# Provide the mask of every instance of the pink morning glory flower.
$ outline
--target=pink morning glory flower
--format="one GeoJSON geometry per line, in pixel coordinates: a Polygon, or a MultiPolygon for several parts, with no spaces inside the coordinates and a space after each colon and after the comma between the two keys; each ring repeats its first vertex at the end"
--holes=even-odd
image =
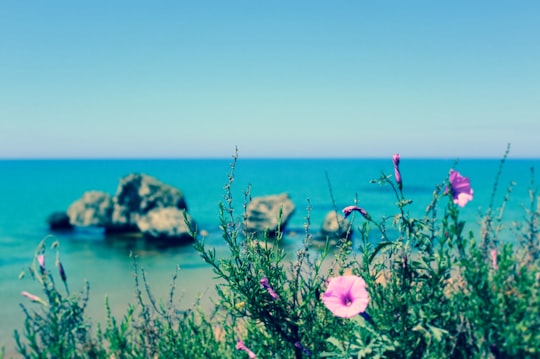
{"type": "Polygon", "coordinates": [[[242,340],[238,340],[236,347],[237,350],[241,350],[245,351],[250,359],[255,359],[256,357],[255,353],[253,353],[250,349],[245,346],[242,340]]]}
{"type": "Polygon", "coordinates": [[[366,288],[366,284],[363,278],[352,275],[346,275],[333,278],[329,280],[328,287],[322,298],[324,305],[336,316],[346,318],[350,318],[359,314],[365,311],[369,302],[369,295],[366,288]]]}
{"type": "Polygon", "coordinates": [[[401,190],[403,186],[401,174],[399,168],[400,159],[400,155],[398,154],[394,154],[392,158],[394,169],[395,175],[395,179],[399,190],[401,190]]]}
{"type": "Polygon", "coordinates": [[[366,210],[357,206],[346,206],[342,211],[344,215],[344,218],[346,218],[350,215],[351,215],[353,211],[357,211],[362,214],[363,217],[369,220],[370,218],[370,217],[366,210]]]}
{"type": "Polygon", "coordinates": [[[467,203],[469,201],[473,199],[473,190],[470,185],[470,181],[467,177],[463,177],[460,173],[452,169],[450,171],[449,180],[451,185],[451,189],[453,198],[453,202],[463,208],[467,203]]]}
{"type": "Polygon", "coordinates": [[[279,296],[273,289],[269,284],[268,279],[265,277],[261,279],[260,282],[263,288],[266,289],[269,294],[273,299],[277,299],[279,296]]]}

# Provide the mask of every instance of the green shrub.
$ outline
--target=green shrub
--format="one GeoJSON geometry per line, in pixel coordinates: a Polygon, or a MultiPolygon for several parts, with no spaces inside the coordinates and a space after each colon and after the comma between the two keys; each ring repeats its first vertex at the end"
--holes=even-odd
{"type": "MultiPolygon", "coordinates": [[[[164,304],[155,300],[144,272],[133,258],[137,300],[119,320],[112,315],[107,301],[107,321],[95,328],[85,313],[89,289],[88,283],[79,294],[70,294],[55,242],[57,275],[53,275],[44,265],[45,241],[39,245],[29,273],[39,283],[44,294],[43,298],[27,293],[22,294],[37,304],[37,309],[22,308],[26,316],[23,333],[15,332],[17,350],[25,358],[318,358],[540,358],[540,263],[539,212],[533,172],[531,186],[531,205],[523,222],[515,225],[513,241],[500,238],[504,211],[512,187],[496,210],[493,199],[483,219],[481,232],[474,235],[460,218],[460,208],[474,195],[467,180],[454,171],[435,188],[432,199],[421,218],[412,216],[413,200],[406,197],[397,154],[393,159],[395,172],[393,177],[383,174],[373,185],[391,186],[397,204],[395,213],[375,220],[358,202],[344,209],[345,217],[351,216],[352,230],[359,238],[359,248],[354,248],[351,241],[343,239],[333,248],[328,240],[324,249],[314,249],[310,227],[310,204],[308,200],[303,246],[294,255],[285,252],[281,244],[284,232],[246,235],[243,231],[250,194],[249,187],[244,194],[243,213],[234,212],[232,192],[237,156],[233,160],[219,217],[222,234],[229,253],[219,256],[201,240],[193,246],[217,276],[215,307],[209,314],[197,304],[187,311],[176,310],[174,298],[176,272],[173,277],[169,298],[164,304]],[[63,288],[54,284],[60,278],[63,288]]],[[[497,191],[499,178],[505,159],[505,155],[495,179],[493,194],[497,191]]]]}

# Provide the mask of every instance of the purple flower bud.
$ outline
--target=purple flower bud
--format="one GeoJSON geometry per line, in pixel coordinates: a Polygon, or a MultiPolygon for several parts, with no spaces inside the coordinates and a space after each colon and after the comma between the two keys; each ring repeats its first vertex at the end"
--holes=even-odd
{"type": "Polygon", "coordinates": [[[304,355],[309,356],[313,355],[312,354],[310,350],[305,347],[299,342],[295,342],[294,344],[296,348],[301,349],[304,355]]]}
{"type": "Polygon", "coordinates": [[[62,264],[58,259],[58,261],[57,263],[60,276],[63,282],[65,282],[67,281],[67,277],[62,264]]]}
{"type": "Polygon", "coordinates": [[[400,155],[398,154],[394,154],[392,158],[394,169],[395,175],[395,179],[399,190],[402,190],[402,186],[403,187],[401,174],[399,168],[400,159],[400,155]]]}
{"type": "Polygon", "coordinates": [[[267,290],[267,291],[274,300],[277,299],[278,299],[279,296],[273,289],[269,284],[268,279],[265,277],[261,279],[260,282],[263,288],[267,290]]]}
{"type": "Polygon", "coordinates": [[[346,206],[342,211],[344,215],[344,218],[346,218],[354,211],[358,211],[362,216],[368,220],[371,219],[370,215],[368,214],[366,210],[357,206],[346,206]]]}
{"type": "Polygon", "coordinates": [[[256,357],[255,353],[253,353],[250,349],[245,346],[242,340],[238,340],[236,345],[236,349],[245,351],[250,359],[255,359],[256,357]]]}

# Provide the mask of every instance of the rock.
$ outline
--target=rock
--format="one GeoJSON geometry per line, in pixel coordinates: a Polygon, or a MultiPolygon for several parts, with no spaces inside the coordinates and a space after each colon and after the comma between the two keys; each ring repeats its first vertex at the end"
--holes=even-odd
{"type": "Polygon", "coordinates": [[[178,189],[162,182],[153,177],[143,174],[131,174],[120,179],[116,194],[113,198],[113,209],[111,222],[106,228],[106,232],[128,232],[138,230],[137,225],[138,218],[157,208],[163,208],[170,207],[187,210],[185,198],[182,192],[178,189]]]}
{"type": "Polygon", "coordinates": [[[107,193],[99,191],[88,191],[83,194],[82,198],[76,201],[68,208],[67,213],[70,223],[75,226],[90,226],[105,227],[110,224],[113,207],[113,202],[110,195],[107,193]]]}
{"type": "Polygon", "coordinates": [[[275,236],[279,227],[282,232],[284,230],[295,209],[295,205],[290,199],[288,194],[284,193],[283,194],[255,197],[248,205],[246,211],[246,221],[244,231],[246,235],[252,234],[259,235],[267,231],[270,236],[275,236]]]}
{"type": "Polygon", "coordinates": [[[350,221],[346,219],[340,214],[333,210],[328,212],[323,222],[322,227],[319,234],[316,238],[323,240],[338,240],[344,238],[349,239],[352,234],[352,230],[350,221]]]}
{"type": "Polygon", "coordinates": [[[166,208],[155,208],[144,215],[139,216],[136,223],[138,228],[145,238],[163,241],[173,244],[179,244],[193,242],[194,240],[191,234],[191,230],[195,228],[195,224],[189,215],[185,210],[174,207],[168,207],[166,208]],[[186,223],[186,218],[189,224],[186,223]]]}
{"type": "MultiPolygon", "coordinates": [[[[112,196],[104,192],[96,191],[91,191],[84,193],[83,197],[72,204],[65,215],[68,219],[67,224],[75,226],[87,227],[89,226],[104,227],[107,234],[134,235],[144,236],[145,238],[163,240],[169,243],[180,243],[193,241],[190,230],[184,219],[184,213],[192,221],[187,212],[187,207],[184,195],[180,190],[164,183],[153,177],[143,174],[131,174],[120,179],[116,194],[112,196]]],[[[61,220],[60,213],[54,219],[50,217],[49,222],[51,227],[65,225],[61,220]]]]}
{"type": "Polygon", "coordinates": [[[72,223],[71,225],[69,217],[65,211],[58,211],[51,213],[47,219],[47,223],[48,223],[50,229],[54,231],[69,230],[73,228],[72,223]]]}

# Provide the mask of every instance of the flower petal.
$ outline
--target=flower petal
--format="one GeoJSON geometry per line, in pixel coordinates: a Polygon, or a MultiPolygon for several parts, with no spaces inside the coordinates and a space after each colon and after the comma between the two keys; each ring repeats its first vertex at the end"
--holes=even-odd
{"type": "Polygon", "coordinates": [[[356,279],[352,286],[350,291],[353,304],[351,307],[354,306],[357,311],[362,312],[366,309],[369,302],[369,295],[367,291],[365,281],[360,277],[356,277],[356,279]]]}
{"type": "Polygon", "coordinates": [[[349,318],[357,315],[365,310],[369,301],[369,296],[365,286],[365,281],[360,277],[352,275],[347,275],[330,279],[327,289],[322,298],[324,304],[334,315],[345,318],[349,318]]]}
{"type": "Polygon", "coordinates": [[[449,180],[452,188],[452,192],[453,202],[457,204],[461,207],[465,206],[467,202],[473,199],[473,190],[470,185],[470,181],[467,177],[463,177],[460,173],[454,170],[450,170],[449,180]]]}
{"type": "Polygon", "coordinates": [[[455,198],[454,196],[453,202],[457,204],[461,207],[464,207],[469,201],[473,199],[473,198],[472,194],[463,193],[459,193],[455,198]]]}

